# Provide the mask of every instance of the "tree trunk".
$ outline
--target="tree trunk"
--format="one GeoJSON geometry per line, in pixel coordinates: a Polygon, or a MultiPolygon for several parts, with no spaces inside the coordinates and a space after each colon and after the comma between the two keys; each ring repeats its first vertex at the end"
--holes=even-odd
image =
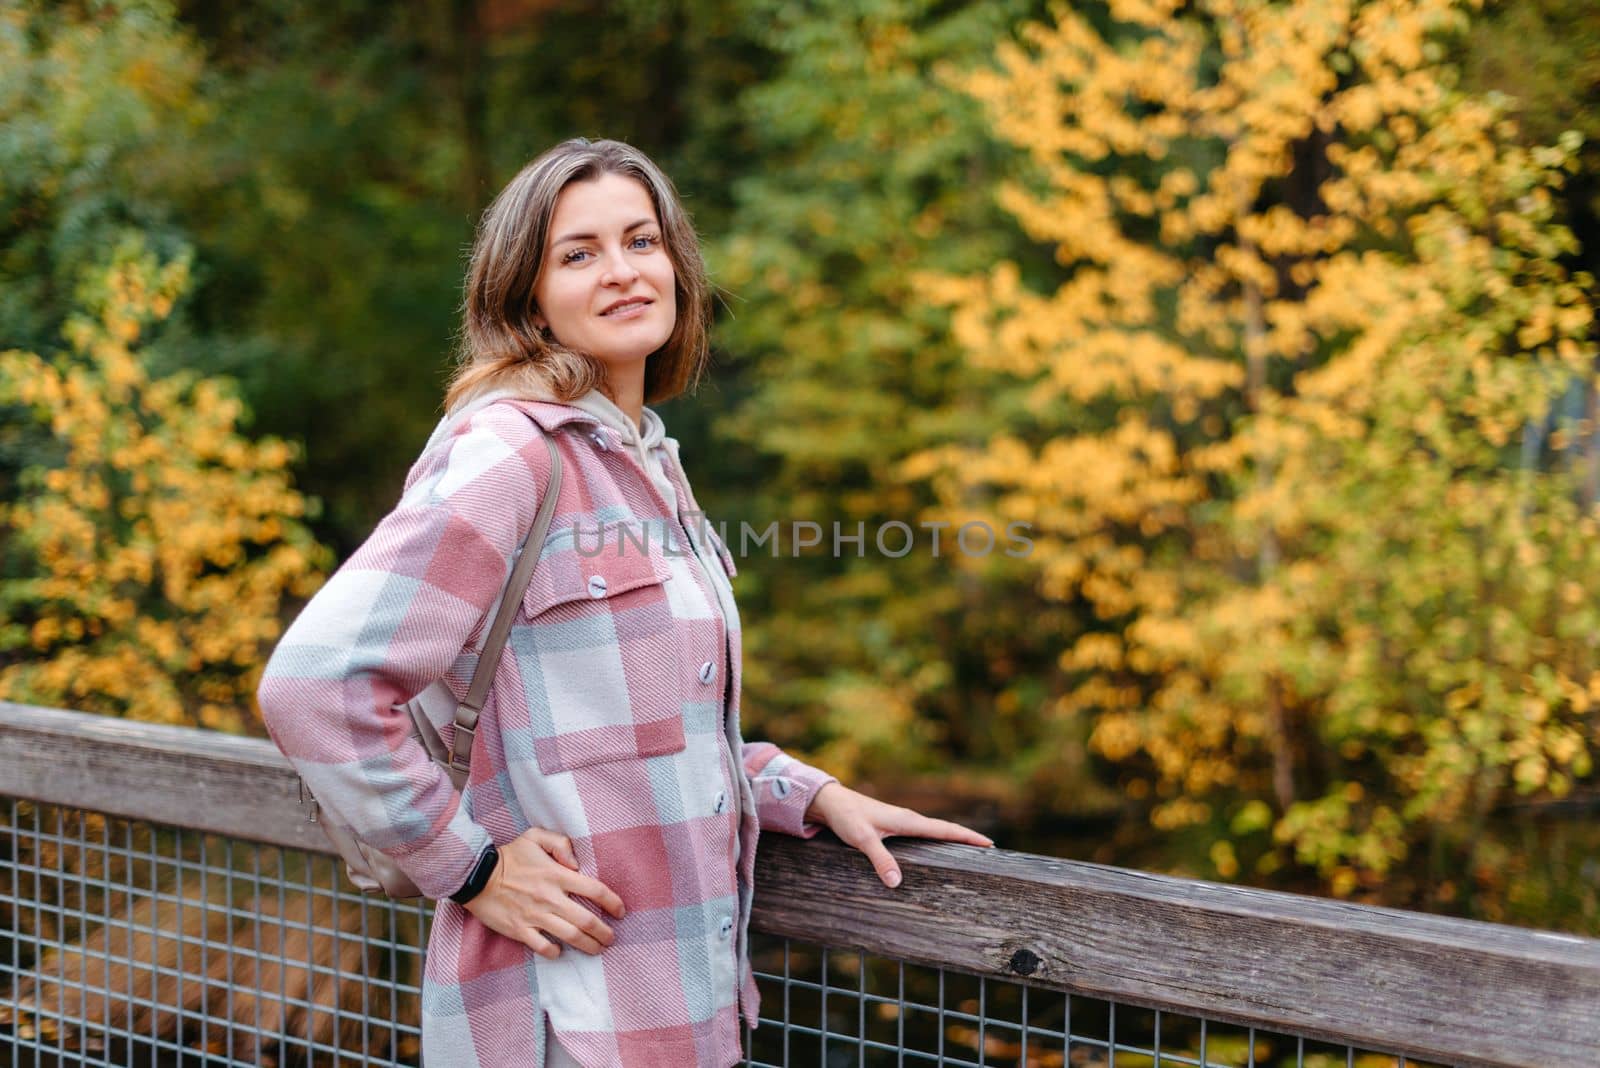
{"type": "Polygon", "coordinates": [[[484,27],[479,12],[479,0],[449,0],[449,33],[455,103],[462,139],[461,197],[464,210],[474,219],[493,194],[491,167],[488,147],[487,80],[484,27]]]}
{"type": "Polygon", "coordinates": [[[1597,356],[1592,374],[1585,390],[1582,424],[1586,431],[1581,451],[1583,474],[1581,504],[1585,510],[1593,508],[1600,500],[1600,357],[1597,356]]]}
{"type": "MultiPolygon", "coordinates": [[[[1269,666],[1265,687],[1268,712],[1274,795],[1280,811],[1285,811],[1295,800],[1293,745],[1279,679],[1269,666]]],[[[1267,389],[1265,323],[1262,295],[1258,284],[1245,278],[1241,283],[1245,302],[1244,346],[1247,363],[1247,408],[1253,415],[1259,415],[1263,397],[1267,389]]],[[[1265,585],[1276,571],[1281,554],[1270,514],[1262,526],[1257,554],[1257,584],[1265,585]]],[[[1265,493],[1270,486],[1275,473],[1271,458],[1263,452],[1256,455],[1255,478],[1257,493],[1265,493]]],[[[1252,242],[1241,236],[1239,242],[1240,251],[1253,258],[1259,253],[1252,242]]],[[[1237,209],[1238,217],[1243,218],[1252,208],[1248,197],[1241,192],[1237,209]]]]}

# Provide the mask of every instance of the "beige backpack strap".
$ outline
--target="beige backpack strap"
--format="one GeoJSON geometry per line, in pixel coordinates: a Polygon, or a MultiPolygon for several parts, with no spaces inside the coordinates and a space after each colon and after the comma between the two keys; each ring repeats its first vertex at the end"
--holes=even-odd
{"type": "Polygon", "coordinates": [[[520,547],[497,612],[488,633],[467,693],[456,709],[450,766],[453,771],[464,773],[470,770],[471,751],[477,723],[511,627],[547,537],[563,477],[562,462],[552,436],[547,434],[544,439],[551,457],[551,474],[547,489],[532,526],[520,547]]]}

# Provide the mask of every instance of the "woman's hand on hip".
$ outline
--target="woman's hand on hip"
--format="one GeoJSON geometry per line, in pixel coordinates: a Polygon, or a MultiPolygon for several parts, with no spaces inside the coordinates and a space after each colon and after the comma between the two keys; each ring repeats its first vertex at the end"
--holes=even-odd
{"type": "Polygon", "coordinates": [[[524,944],[548,959],[556,959],[561,951],[556,939],[586,953],[596,954],[614,942],[614,932],[600,918],[573,899],[574,895],[588,899],[619,920],[626,912],[620,897],[600,881],[581,874],[570,839],[556,832],[534,827],[499,849],[499,859],[485,888],[464,907],[488,928],[524,944]]]}
{"type": "Polygon", "coordinates": [[[899,866],[882,842],[885,837],[900,835],[941,840],[982,847],[993,847],[994,841],[976,831],[955,823],[928,817],[907,808],[886,804],[833,781],[822,786],[814,796],[805,817],[808,821],[825,824],[842,840],[860,850],[868,857],[880,879],[892,889],[902,881],[899,866]]]}

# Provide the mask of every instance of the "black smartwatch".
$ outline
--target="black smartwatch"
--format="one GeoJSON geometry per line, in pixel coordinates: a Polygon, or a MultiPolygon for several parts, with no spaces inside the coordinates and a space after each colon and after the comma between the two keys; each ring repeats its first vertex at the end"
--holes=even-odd
{"type": "Polygon", "coordinates": [[[490,843],[481,855],[471,871],[462,887],[449,897],[452,901],[464,905],[472,900],[486,887],[499,859],[498,852],[494,844],[490,843]]]}

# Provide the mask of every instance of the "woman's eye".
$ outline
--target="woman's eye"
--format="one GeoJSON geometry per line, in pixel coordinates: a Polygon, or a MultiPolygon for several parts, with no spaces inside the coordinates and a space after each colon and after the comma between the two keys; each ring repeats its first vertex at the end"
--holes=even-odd
{"type": "Polygon", "coordinates": [[[655,235],[639,235],[634,238],[633,244],[635,248],[653,246],[659,243],[659,237],[655,235]]]}
{"type": "Polygon", "coordinates": [[[579,258],[587,255],[587,251],[583,249],[575,249],[566,253],[561,259],[561,263],[566,264],[578,262],[579,258]]]}

